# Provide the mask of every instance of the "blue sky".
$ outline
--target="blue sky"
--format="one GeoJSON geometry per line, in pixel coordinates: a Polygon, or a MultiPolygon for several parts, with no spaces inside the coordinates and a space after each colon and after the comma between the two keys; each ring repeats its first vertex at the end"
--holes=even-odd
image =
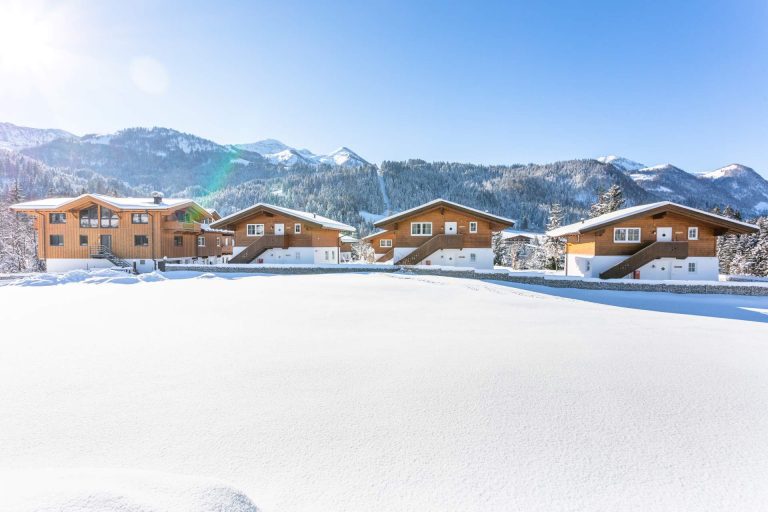
{"type": "Polygon", "coordinates": [[[77,133],[108,132],[130,126],[167,126],[225,143],[249,142],[268,137],[323,153],[345,144],[370,160],[415,158],[486,163],[520,163],[617,154],[649,164],[671,162],[689,171],[709,170],[736,161],[768,172],[768,1],[631,2],[427,2],[405,1],[335,2],[90,2],[80,1],[46,2],[0,0],[4,17],[20,20],[13,50],[0,51],[0,119],[28,126],[63,128],[77,133]]]}

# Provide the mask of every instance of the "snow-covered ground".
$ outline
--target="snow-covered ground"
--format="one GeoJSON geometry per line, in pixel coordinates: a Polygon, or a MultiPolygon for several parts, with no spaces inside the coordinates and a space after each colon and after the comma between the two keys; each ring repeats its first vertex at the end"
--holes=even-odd
{"type": "Polygon", "coordinates": [[[128,511],[184,509],[185,505],[165,506],[184,488],[213,498],[190,503],[185,510],[251,510],[253,503],[265,512],[390,510],[395,511],[585,511],[762,510],[768,496],[768,298],[571,290],[402,274],[264,275],[196,275],[178,272],[167,279],[93,276],[57,286],[0,286],[0,470],[14,478],[0,478],[0,510],[105,510],[104,503],[68,508],[60,503],[37,508],[28,489],[54,490],[79,496],[128,496],[146,500],[128,511]]]}

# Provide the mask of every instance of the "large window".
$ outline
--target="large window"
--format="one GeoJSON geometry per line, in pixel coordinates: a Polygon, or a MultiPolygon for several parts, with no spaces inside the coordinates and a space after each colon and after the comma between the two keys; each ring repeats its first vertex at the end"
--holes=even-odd
{"type": "Polygon", "coordinates": [[[177,236],[174,236],[174,246],[178,247],[182,247],[183,245],[183,236],[179,235],[175,235],[177,236]]]}
{"type": "Polygon", "coordinates": [[[641,228],[614,228],[614,243],[639,243],[641,240],[641,228]]]}
{"type": "Polygon", "coordinates": [[[699,231],[698,227],[689,227],[688,230],[688,239],[691,240],[698,240],[699,236],[699,231]]]}
{"type": "Polygon", "coordinates": [[[86,209],[80,210],[79,214],[80,228],[94,228],[98,227],[98,206],[92,206],[86,209]]]}
{"type": "Polygon", "coordinates": [[[149,244],[149,239],[147,235],[135,235],[134,238],[134,245],[137,246],[148,246],[149,244]]]}
{"type": "Polygon", "coordinates": [[[53,246],[63,246],[64,244],[64,239],[63,235],[50,235],[50,245],[53,246]]]}
{"type": "Polygon", "coordinates": [[[264,224],[247,224],[247,236],[260,236],[264,235],[264,224]]]}
{"type": "Polygon", "coordinates": [[[81,235],[80,234],[79,239],[80,246],[88,246],[88,236],[86,235],[81,235]]]}
{"type": "Polygon", "coordinates": [[[189,213],[188,213],[184,210],[178,210],[180,211],[176,211],[176,217],[178,222],[190,222],[191,217],[189,213]]]}
{"type": "Polygon", "coordinates": [[[101,214],[100,215],[100,226],[103,228],[114,228],[119,227],[119,218],[116,212],[112,210],[107,208],[101,207],[100,210],[101,214]]]}
{"type": "Polygon", "coordinates": [[[380,247],[384,248],[388,248],[392,247],[392,240],[390,239],[381,239],[380,242],[380,247]]]}
{"type": "Polygon", "coordinates": [[[65,224],[66,222],[66,214],[64,213],[50,213],[49,216],[49,220],[50,224],[65,224]]]}
{"type": "Polygon", "coordinates": [[[148,224],[149,222],[149,214],[147,213],[133,213],[131,218],[132,224],[148,224]]]}
{"type": "Polygon", "coordinates": [[[198,247],[205,247],[205,237],[203,236],[199,236],[197,240],[197,243],[198,247]]]}
{"type": "Polygon", "coordinates": [[[432,222],[412,222],[411,225],[411,236],[432,236],[432,222]]]}

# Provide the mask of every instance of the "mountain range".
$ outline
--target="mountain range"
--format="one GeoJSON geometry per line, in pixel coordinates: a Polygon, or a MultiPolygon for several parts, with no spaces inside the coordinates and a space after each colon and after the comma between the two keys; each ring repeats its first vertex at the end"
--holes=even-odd
{"type": "Polygon", "coordinates": [[[629,205],[661,200],[669,200],[704,209],[731,205],[748,218],[768,211],[768,182],[750,167],[734,163],[705,173],[689,173],[671,164],[648,166],[617,155],[540,164],[485,165],[417,160],[385,161],[376,166],[345,146],[327,154],[318,154],[271,139],[241,144],[222,144],[168,128],[129,128],[110,134],[77,136],[62,130],[27,128],[0,122],[0,191],[19,181],[27,198],[55,195],[68,195],[89,191],[127,195],[160,190],[170,196],[190,196],[225,214],[260,201],[317,212],[355,225],[363,232],[370,231],[372,220],[385,213],[409,208],[439,196],[517,219],[520,229],[543,229],[551,202],[562,203],[568,222],[585,216],[600,191],[619,183],[629,205]]]}

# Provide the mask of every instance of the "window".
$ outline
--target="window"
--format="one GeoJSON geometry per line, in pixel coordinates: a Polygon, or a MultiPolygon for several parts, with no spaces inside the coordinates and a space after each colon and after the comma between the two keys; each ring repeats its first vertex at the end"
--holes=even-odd
{"type": "Polygon", "coordinates": [[[149,239],[147,235],[135,235],[134,238],[134,245],[137,246],[148,246],[149,244],[149,239]]]}
{"type": "Polygon", "coordinates": [[[132,224],[148,224],[149,222],[149,215],[146,213],[133,213],[132,216],[132,224]]]}
{"type": "Polygon", "coordinates": [[[301,253],[299,252],[295,252],[295,258],[298,262],[301,258],[301,253]]]}
{"type": "Polygon", "coordinates": [[[50,213],[49,216],[49,220],[50,224],[65,224],[66,222],[66,214],[64,213],[50,213]]]}
{"type": "Polygon", "coordinates": [[[478,229],[478,223],[474,221],[470,222],[469,223],[469,232],[472,233],[477,233],[478,229]]]}
{"type": "Polygon", "coordinates": [[[86,235],[80,235],[79,238],[79,242],[80,246],[87,246],[88,244],[88,236],[86,235]]]}
{"type": "Polygon", "coordinates": [[[476,254],[474,253],[470,253],[470,261],[472,262],[476,262],[476,254]]]}
{"type": "Polygon", "coordinates": [[[174,236],[174,246],[178,247],[182,247],[183,245],[183,236],[179,235],[175,235],[177,236],[174,236]]]}
{"type": "Polygon", "coordinates": [[[247,236],[264,236],[264,224],[247,224],[247,236]]]}
{"type": "Polygon", "coordinates": [[[432,222],[412,222],[411,225],[411,236],[432,236],[432,222]]]}
{"type": "Polygon", "coordinates": [[[698,240],[698,238],[699,232],[698,227],[689,227],[688,230],[688,239],[691,240],[698,240]]]}
{"type": "Polygon", "coordinates": [[[221,241],[220,237],[216,237],[216,245],[217,247],[221,247],[221,241]]]}
{"type": "Polygon", "coordinates": [[[302,231],[302,226],[300,223],[296,223],[294,226],[294,233],[296,234],[300,234],[302,231]]]}
{"type": "Polygon", "coordinates": [[[326,262],[327,261],[330,259],[329,256],[329,251],[325,251],[324,254],[326,262]]]}
{"type": "Polygon", "coordinates": [[[200,247],[205,247],[205,237],[203,236],[199,236],[197,240],[197,246],[200,247]]]}
{"type": "Polygon", "coordinates": [[[98,227],[98,206],[93,206],[79,211],[80,228],[94,228],[98,227]]]}
{"type": "Polygon", "coordinates": [[[641,232],[640,228],[614,228],[614,243],[639,243],[641,236],[641,232]]]}
{"type": "Polygon", "coordinates": [[[114,228],[119,227],[119,218],[116,212],[112,210],[107,208],[101,207],[100,212],[100,226],[103,228],[114,228]]]}
{"type": "Polygon", "coordinates": [[[64,239],[63,235],[50,235],[50,245],[53,246],[63,246],[64,244],[64,239]]]}
{"type": "Polygon", "coordinates": [[[229,245],[229,239],[230,238],[226,237],[224,239],[224,245],[227,246],[229,245]]]}
{"type": "Polygon", "coordinates": [[[688,272],[691,273],[695,273],[696,271],[696,263],[694,262],[689,262],[688,265],[688,272]]]}
{"type": "Polygon", "coordinates": [[[380,247],[385,248],[393,247],[392,246],[392,240],[390,239],[381,239],[380,242],[380,247]]]}
{"type": "Polygon", "coordinates": [[[176,211],[176,217],[178,222],[190,222],[191,218],[190,219],[190,214],[188,213],[184,210],[178,210],[180,211],[176,211]]]}

